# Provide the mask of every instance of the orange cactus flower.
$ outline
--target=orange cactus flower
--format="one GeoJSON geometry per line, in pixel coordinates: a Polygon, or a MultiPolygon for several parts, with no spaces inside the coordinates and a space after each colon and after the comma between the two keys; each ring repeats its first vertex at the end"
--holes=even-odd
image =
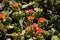
{"type": "Polygon", "coordinates": [[[32,16],[28,16],[27,18],[32,21],[34,20],[34,17],[32,16]]]}
{"type": "Polygon", "coordinates": [[[14,8],[18,8],[18,3],[16,3],[14,4],[13,5],[14,8]]]}
{"type": "Polygon", "coordinates": [[[4,14],[0,14],[0,18],[5,19],[6,17],[4,14]]]}
{"type": "Polygon", "coordinates": [[[36,27],[35,30],[38,31],[39,29],[39,27],[36,27]]]}
{"type": "Polygon", "coordinates": [[[0,20],[2,15],[3,14],[0,14],[0,20]]]}
{"type": "Polygon", "coordinates": [[[7,17],[3,14],[2,17],[4,19],[7,17]]]}
{"type": "Polygon", "coordinates": [[[33,22],[33,26],[36,31],[39,29],[38,24],[34,23],[33,22]]]}
{"type": "Polygon", "coordinates": [[[47,20],[45,18],[39,18],[39,22],[43,23],[47,20]]]}

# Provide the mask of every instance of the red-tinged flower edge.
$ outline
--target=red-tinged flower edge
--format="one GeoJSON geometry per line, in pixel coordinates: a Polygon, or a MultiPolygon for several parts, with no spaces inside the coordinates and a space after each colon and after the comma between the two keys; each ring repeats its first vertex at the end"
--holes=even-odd
{"type": "Polygon", "coordinates": [[[43,29],[41,28],[40,27],[37,31],[37,33],[43,34],[41,33],[43,33],[43,29]]]}
{"type": "Polygon", "coordinates": [[[32,28],[33,27],[36,32],[42,34],[43,33],[43,29],[38,27],[38,24],[34,23],[32,24],[34,25],[29,26],[32,28]]]}
{"type": "Polygon", "coordinates": [[[38,27],[38,24],[34,23],[33,22],[33,26],[34,28],[38,27]]]}
{"type": "Polygon", "coordinates": [[[29,10],[25,10],[25,12],[32,14],[35,12],[34,10],[30,9],[29,10]]]}
{"type": "Polygon", "coordinates": [[[34,13],[34,10],[30,9],[32,10],[29,10],[29,13],[34,13]]]}

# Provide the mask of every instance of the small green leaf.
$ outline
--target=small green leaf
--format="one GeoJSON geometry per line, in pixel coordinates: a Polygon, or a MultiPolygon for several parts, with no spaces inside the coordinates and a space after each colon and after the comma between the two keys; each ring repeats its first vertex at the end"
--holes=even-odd
{"type": "Polygon", "coordinates": [[[52,34],[55,35],[59,35],[59,33],[60,32],[56,31],[52,34]]]}

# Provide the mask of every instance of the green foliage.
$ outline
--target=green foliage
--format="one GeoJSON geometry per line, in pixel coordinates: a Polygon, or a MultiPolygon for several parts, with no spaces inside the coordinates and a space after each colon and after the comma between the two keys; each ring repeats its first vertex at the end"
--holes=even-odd
{"type": "Polygon", "coordinates": [[[60,32],[56,31],[52,34],[55,35],[59,35],[59,33],[60,32]]]}
{"type": "Polygon", "coordinates": [[[57,19],[54,23],[54,28],[59,31],[60,31],[60,26],[59,28],[60,24],[60,19],[57,19]]]}
{"type": "Polygon", "coordinates": [[[60,1],[56,1],[55,5],[56,9],[60,9],[60,1]],[[58,6],[58,7],[57,8],[57,6],[58,6]]]}
{"type": "Polygon", "coordinates": [[[43,34],[44,37],[47,38],[49,38],[47,37],[51,35],[48,31],[44,31],[43,34]]]}
{"type": "Polygon", "coordinates": [[[20,30],[19,27],[14,27],[14,30],[17,34],[20,30]]]}
{"type": "MultiPolygon", "coordinates": [[[[3,32],[6,30],[6,31],[10,30],[10,28],[13,29],[14,33],[16,33],[16,34],[14,34],[14,38],[15,38],[15,40],[18,40],[21,39],[21,40],[24,39],[26,36],[27,40],[29,39],[33,39],[33,40],[48,40],[48,39],[51,39],[51,40],[59,40],[60,37],[59,37],[60,35],[59,34],[60,34],[60,11],[59,10],[60,10],[60,1],[59,0],[14,0],[12,1],[12,0],[4,0],[3,3],[4,4],[3,6],[5,5],[5,7],[3,8],[3,10],[1,10],[3,14],[7,15],[5,19],[4,16],[0,15],[0,18],[1,20],[0,21],[3,21],[0,23],[0,28],[7,28],[3,32]],[[30,27],[32,25],[33,26],[34,23],[37,23],[34,26],[36,26],[36,28],[30,27]],[[56,31],[52,31],[52,32],[50,32],[52,28],[55,29],[56,31]],[[9,1],[14,2],[10,6],[9,1]],[[34,19],[32,17],[31,18],[28,18],[29,16],[33,16],[34,17],[34,19]],[[39,20],[39,18],[43,17],[44,19],[39,20]],[[24,34],[22,34],[23,29],[25,31],[24,34]],[[16,8],[13,7],[13,4],[15,7],[18,5],[18,7],[16,8]],[[43,30],[43,33],[42,34],[38,32],[41,32],[43,30]],[[14,5],[14,3],[19,3],[14,5]],[[28,19],[32,19],[32,21],[28,19]],[[27,10],[27,12],[24,11],[27,10]],[[1,19],[1,18],[4,18],[4,19],[1,19]],[[42,22],[39,22],[39,21],[42,21],[42,22]],[[41,30],[38,29],[41,28],[41,30]],[[21,33],[20,36],[19,33],[21,33]],[[18,36],[15,35],[18,34],[18,36]],[[44,23],[43,21],[45,21],[44,23]],[[13,25],[12,27],[11,25],[13,25]],[[38,30],[37,32],[36,30],[38,30]],[[29,13],[32,12],[32,13],[29,13]],[[46,20],[43,20],[46,19],[46,20]],[[10,25],[10,28],[9,28],[10,25]],[[31,10],[31,9],[33,9],[31,10]],[[10,15],[12,15],[10,16],[10,15]],[[37,27],[37,26],[39,26],[37,27]],[[40,27],[38,28],[38,27],[40,27]],[[37,29],[35,30],[35,29],[37,29]],[[21,39],[21,38],[23,38],[21,39]],[[34,11],[34,12],[33,12],[34,11]],[[14,27],[13,26],[14,26],[14,27]],[[29,26],[29,27],[28,26],[29,26]]],[[[1,2],[2,0],[0,0],[1,2]]],[[[0,29],[1,31],[2,29],[0,29]]],[[[1,4],[0,4],[1,5],[1,4]]],[[[6,33],[6,32],[5,32],[6,33]]],[[[26,39],[25,40],[26,40],[26,39]]]]}
{"type": "Polygon", "coordinates": [[[18,21],[19,20],[23,17],[19,12],[16,12],[12,14],[13,18],[18,21]]]}
{"type": "Polygon", "coordinates": [[[12,22],[11,18],[7,18],[3,23],[6,27],[8,25],[11,24],[11,20],[12,22]]]}
{"type": "Polygon", "coordinates": [[[5,26],[1,23],[0,24],[0,28],[3,27],[5,26]]]}

